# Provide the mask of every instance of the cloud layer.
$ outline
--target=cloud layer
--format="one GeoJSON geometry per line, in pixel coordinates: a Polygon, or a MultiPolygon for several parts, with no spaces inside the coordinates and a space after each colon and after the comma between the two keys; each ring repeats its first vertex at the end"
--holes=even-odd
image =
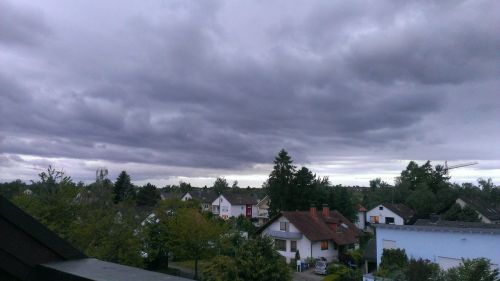
{"type": "Polygon", "coordinates": [[[348,177],[371,172],[369,164],[406,160],[500,160],[496,150],[500,136],[500,38],[497,33],[500,20],[496,13],[500,8],[498,1],[407,1],[400,3],[389,1],[296,1],[293,6],[289,1],[241,1],[152,1],[123,4],[123,2],[79,1],[68,3],[18,1],[0,3],[0,65],[0,141],[0,164],[3,180],[26,176],[27,167],[41,167],[34,159],[43,159],[90,170],[102,165],[127,168],[141,180],[182,176],[209,177],[220,174],[266,174],[261,164],[270,164],[278,149],[287,148],[299,163],[316,166],[326,174],[348,177]],[[328,163],[345,163],[340,169],[326,169],[328,163]],[[155,169],[141,169],[142,164],[155,169]]]}

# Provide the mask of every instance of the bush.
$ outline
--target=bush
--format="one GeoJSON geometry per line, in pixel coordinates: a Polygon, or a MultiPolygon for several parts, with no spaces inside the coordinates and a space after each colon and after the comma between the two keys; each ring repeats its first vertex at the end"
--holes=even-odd
{"type": "Polygon", "coordinates": [[[324,280],[333,281],[357,281],[361,280],[362,276],[362,272],[359,270],[354,270],[342,264],[330,264],[327,268],[327,272],[328,276],[326,276],[324,280]]]}
{"type": "Polygon", "coordinates": [[[384,269],[393,270],[399,269],[400,270],[404,269],[407,266],[408,262],[408,258],[404,249],[384,249],[382,255],[381,260],[380,267],[384,269]]]}
{"type": "Polygon", "coordinates": [[[407,268],[404,270],[406,277],[409,281],[413,281],[430,280],[431,277],[436,276],[440,269],[438,265],[428,260],[418,259],[419,260],[411,259],[408,264],[407,268]]]}

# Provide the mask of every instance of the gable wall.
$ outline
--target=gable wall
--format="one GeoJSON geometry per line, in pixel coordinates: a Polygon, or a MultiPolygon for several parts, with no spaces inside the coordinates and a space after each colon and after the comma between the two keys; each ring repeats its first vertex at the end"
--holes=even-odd
{"type": "Polygon", "coordinates": [[[366,215],[366,221],[370,223],[370,217],[373,216],[378,216],[379,218],[379,223],[384,224],[385,224],[385,218],[388,217],[393,217],[396,225],[404,225],[404,221],[401,217],[384,206],[380,205],[379,205],[374,208],[368,211],[366,215]],[[379,207],[383,206],[383,210],[379,210],[379,207]]]}

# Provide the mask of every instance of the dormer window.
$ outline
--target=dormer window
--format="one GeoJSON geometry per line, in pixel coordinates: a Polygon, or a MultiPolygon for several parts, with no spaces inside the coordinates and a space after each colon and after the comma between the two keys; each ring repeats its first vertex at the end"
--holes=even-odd
{"type": "Polygon", "coordinates": [[[290,223],[283,221],[281,222],[280,223],[280,230],[283,231],[287,231],[289,230],[289,226],[288,224],[290,223]]]}
{"type": "Polygon", "coordinates": [[[381,207],[380,205],[379,210],[383,210],[384,209],[382,205],[381,207]]]}

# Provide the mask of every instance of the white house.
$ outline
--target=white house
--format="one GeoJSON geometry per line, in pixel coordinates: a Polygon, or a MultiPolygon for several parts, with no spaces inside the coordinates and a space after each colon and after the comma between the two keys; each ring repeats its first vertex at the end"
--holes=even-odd
{"type": "Polygon", "coordinates": [[[300,211],[282,212],[257,230],[257,234],[273,238],[278,251],[288,262],[295,257],[297,250],[302,260],[308,257],[317,258],[324,258],[328,261],[333,261],[338,259],[339,251],[351,248],[355,248],[359,241],[358,237],[364,234],[357,227],[341,214],[337,211],[330,211],[328,207],[324,207],[320,214],[314,206],[308,211],[300,211]]]}
{"type": "Polygon", "coordinates": [[[418,220],[414,225],[390,225],[380,224],[376,226],[376,247],[377,265],[380,264],[382,253],[384,249],[393,249],[395,248],[404,249],[409,258],[417,258],[427,259],[440,265],[441,269],[448,269],[457,266],[461,263],[462,258],[470,259],[483,257],[491,260],[492,264],[497,267],[500,262],[500,252],[498,251],[500,243],[500,225],[491,224],[443,221],[418,220]]]}
{"type": "Polygon", "coordinates": [[[198,200],[200,203],[202,211],[212,211],[212,203],[215,199],[217,196],[216,192],[212,191],[213,190],[198,189],[194,189],[194,190],[184,193],[181,198],[182,201],[193,200],[198,200]]]}
{"type": "Polygon", "coordinates": [[[227,193],[219,195],[212,203],[212,213],[218,215],[223,219],[227,219],[231,217],[237,217],[242,215],[248,218],[256,218],[258,214],[257,207],[257,202],[256,198],[250,195],[246,194],[227,193]]]}
{"type": "Polygon", "coordinates": [[[366,213],[367,222],[371,224],[389,224],[402,225],[407,224],[411,220],[415,213],[410,208],[403,204],[397,204],[383,203],[373,208],[366,213]]]}

